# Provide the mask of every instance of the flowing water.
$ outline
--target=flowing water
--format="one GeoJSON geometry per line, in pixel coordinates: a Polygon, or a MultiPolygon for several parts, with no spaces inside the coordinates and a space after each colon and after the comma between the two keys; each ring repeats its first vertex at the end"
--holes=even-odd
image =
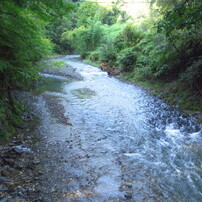
{"type": "MultiPolygon", "coordinates": [[[[194,117],[188,115],[169,105],[163,101],[150,95],[147,91],[137,86],[126,83],[110,76],[106,73],[97,68],[84,63],[80,60],[78,56],[65,56],[56,60],[62,60],[77,70],[84,77],[81,81],[61,77],[46,75],[46,80],[40,84],[36,91],[37,95],[46,91],[47,93],[58,95],[63,99],[63,105],[67,111],[68,116],[72,125],[71,131],[75,136],[80,146],[73,145],[72,149],[70,153],[75,163],[75,167],[69,165],[68,170],[72,175],[72,179],[77,175],[76,182],[67,184],[73,189],[70,189],[72,194],[68,199],[74,201],[166,201],[202,201],[202,137],[201,126],[194,117]],[[75,157],[73,153],[79,152],[85,153],[85,159],[75,157]],[[74,190],[83,190],[75,194],[74,190]],[[84,181],[88,181],[87,185],[84,181]]],[[[65,139],[64,135],[57,138],[60,139],[65,139]]],[[[64,124],[63,131],[67,127],[64,124]]]]}

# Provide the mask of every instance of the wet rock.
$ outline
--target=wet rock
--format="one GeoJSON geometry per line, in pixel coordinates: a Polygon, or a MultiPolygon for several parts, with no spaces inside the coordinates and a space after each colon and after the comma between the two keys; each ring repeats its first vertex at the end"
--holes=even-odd
{"type": "Polygon", "coordinates": [[[11,146],[13,146],[17,145],[13,142],[12,142],[7,145],[11,146]]]}
{"type": "Polygon", "coordinates": [[[33,164],[40,164],[41,161],[38,159],[34,159],[33,164]]]}
{"type": "Polygon", "coordinates": [[[28,201],[24,199],[19,197],[16,197],[12,199],[11,198],[10,202],[25,202],[28,201]]]}
{"type": "Polygon", "coordinates": [[[15,160],[12,158],[4,158],[4,162],[9,165],[11,166],[15,166],[14,165],[15,160]]]}
{"type": "Polygon", "coordinates": [[[16,163],[14,167],[17,169],[23,169],[25,166],[24,165],[20,163],[16,163]]]}
{"type": "Polygon", "coordinates": [[[124,195],[126,199],[132,199],[132,194],[131,193],[127,193],[124,195]]]}
{"type": "Polygon", "coordinates": [[[4,152],[5,149],[3,145],[2,147],[0,144],[0,153],[4,152]]]}
{"type": "Polygon", "coordinates": [[[44,171],[40,170],[38,172],[39,175],[43,175],[44,173],[44,171]]]}
{"type": "Polygon", "coordinates": [[[51,193],[55,192],[57,190],[54,188],[55,187],[51,188],[51,193]]]}
{"type": "Polygon", "coordinates": [[[19,186],[17,188],[17,193],[20,194],[27,192],[26,191],[23,187],[19,186]]]}
{"type": "Polygon", "coordinates": [[[29,187],[25,189],[27,190],[25,191],[30,192],[34,192],[33,188],[31,187],[29,187]]]}
{"type": "Polygon", "coordinates": [[[51,113],[57,120],[58,121],[63,124],[66,125],[73,125],[69,122],[69,118],[67,117],[65,113],[65,109],[64,107],[60,102],[56,96],[48,95],[47,94],[43,95],[43,96],[46,102],[46,104],[51,113]]]}
{"type": "Polygon", "coordinates": [[[68,65],[69,66],[65,66],[63,69],[53,68],[48,68],[43,70],[43,73],[46,73],[60,76],[64,76],[69,78],[70,77],[76,80],[83,80],[83,78],[76,70],[76,69],[68,65]]]}
{"type": "Polygon", "coordinates": [[[0,156],[0,164],[1,166],[4,162],[3,158],[0,156]]]}
{"type": "Polygon", "coordinates": [[[26,122],[28,122],[32,120],[32,116],[27,112],[24,112],[22,116],[22,119],[26,122]]]}
{"type": "Polygon", "coordinates": [[[1,170],[1,174],[2,176],[7,178],[10,177],[10,172],[7,170],[3,170],[2,172],[1,170]]]}
{"type": "Polygon", "coordinates": [[[7,191],[9,189],[3,185],[0,185],[0,192],[7,191]]]}
{"type": "Polygon", "coordinates": [[[11,168],[11,167],[7,165],[3,167],[2,166],[1,172],[1,176],[5,177],[9,177],[8,178],[15,174],[15,172],[16,174],[15,169],[11,168]]]}
{"type": "Polygon", "coordinates": [[[31,153],[32,152],[31,149],[28,148],[21,145],[17,146],[14,146],[13,148],[13,152],[14,150],[17,154],[21,154],[25,152],[31,153]]]}
{"type": "Polygon", "coordinates": [[[0,183],[3,183],[1,184],[6,183],[10,183],[11,181],[11,179],[1,176],[0,177],[0,183]]]}
{"type": "Polygon", "coordinates": [[[2,202],[8,202],[12,200],[12,197],[11,196],[7,196],[3,198],[0,200],[2,202]]]}
{"type": "Polygon", "coordinates": [[[126,183],[125,186],[129,188],[132,188],[132,184],[130,183],[126,183]]]}

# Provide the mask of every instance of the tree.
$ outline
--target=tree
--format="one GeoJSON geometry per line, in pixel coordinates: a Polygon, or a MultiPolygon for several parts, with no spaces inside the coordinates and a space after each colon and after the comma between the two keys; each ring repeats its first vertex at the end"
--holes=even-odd
{"type": "Polygon", "coordinates": [[[45,58],[46,56],[51,54],[52,45],[49,39],[46,38],[45,30],[45,26],[48,21],[63,15],[66,12],[72,8],[71,4],[63,2],[62,0],[37,0],[33,1],[23,0],[2,0],[0,3],[0,30],[1,28],[0,37],[0,89],[1,93],[0,98],[1,98],[0,105],[0,124],[1,128],[4,132],[1,133],[9,133],[7,126],[15,120],[11,117],[16,117],[19,112],[19,105],[17,105],[12,95],[12,90],[24,84],[27,86],[28,82],[32,80],[38,76],[37,62],[45,58]]]}

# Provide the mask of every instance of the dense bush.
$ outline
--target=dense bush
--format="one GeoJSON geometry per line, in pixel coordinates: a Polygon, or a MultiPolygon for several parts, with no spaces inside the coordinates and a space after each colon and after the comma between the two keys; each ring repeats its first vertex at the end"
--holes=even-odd
{"type": "Polygon", "coordinates": [[[137,57],[138,53],[133,49],[135,48],[130,48],[132,47],[125,49],[119,53],[118,59],[117,60],[117,64],[125,71],[132,71],[136,66],[137,57]]]}
{"type": "Polygon", "coordinates": [[[81,54],[85,54],[91,51],[93,51],[100,45],[103,33],[103,27],[102,27],[100,22],[95,22],[97,23],[94,23],[90,26],[86,28],[82,26],[83,27],[75,28],[74,30],[70,31],[68,31],[62,34],[62,38],[61,40],[62,42],[70,44],[71,47],[81,54]]]}
{"type": "Polygon", "coordinates": [[[116,62],[117,54],[116,50],[113,44],[112,43],[108,43],[106,44],[102,44],[99,48],[98,50],[99,56],[101,62],[104,62],[110,65],[110,66],[114,64],[116,62]]]}

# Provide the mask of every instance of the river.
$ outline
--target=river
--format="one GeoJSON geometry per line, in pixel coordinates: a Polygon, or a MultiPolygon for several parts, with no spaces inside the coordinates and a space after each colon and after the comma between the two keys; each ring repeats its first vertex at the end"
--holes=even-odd
{"type": "Polygon", "coordinates": [[[74,68],[84,78],[81,80],[77,80],[70,78],[45,74],[46,80],[39,85],[35,92],[39,94],[46,94],[58,97],[71,124],[67,125],[63,124],[59,124],[56,130],[52,121],[49,127],[50,134],[46,134],[47,148],[55,152],[58,165],[54,167],[55,171],[49,171],[51,166],[53,167],[54,162],[47,161],[46,165],[47,169],[52,175],[48,182],[51,183],[55,182],[55,189],[60,190],[61,197],[58,201],[150,201],[202,201],[202,138],[201,125],[197,122],[196,118],[182,112],[178,109],[151,95],[145,90],[138,86],[126,83],[110,76],[105,72],[96,67],[86,64],[79,59],[79,56],[64,56],[55,60],[58,61],[63,61],[74,68]],[[59,172],[63,176],[57,178],[59,172]],[[64,179],[68,176],[68,181],[64,179]]]}

